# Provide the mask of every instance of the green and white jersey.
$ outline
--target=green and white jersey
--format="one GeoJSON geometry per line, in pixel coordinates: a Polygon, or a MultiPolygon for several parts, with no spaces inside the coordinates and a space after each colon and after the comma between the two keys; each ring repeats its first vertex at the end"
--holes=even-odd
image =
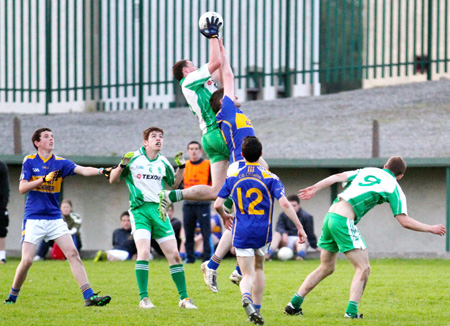
{"type": "Polygon", "coordinates": [[[389,202],[392,212],[394,216],[401,214],[407,214],[407,207],[406,198],[401,188],[392,172],[387,169],[371,168],[365,168],[356,170],[344,172],[348,177],[348,181],[344,191],[339,194],[335,202],[340,198],[349,202],[352,206],[356,215],[355,224],[359,222],[362,217],[377,204],[381,204],[385,202],[389,202]]]}
{"type": "Polygon", "coordinates": [[[199,126],[203,134],[211,130],[218,128],[216,121],[216,115],[212,110],[209,102],[212,94],[217,90],[208,68],[207,64],[201,67],[196,71],[190,73],[180,81],[181,88],[191,111],[197,118],[199,122],[199,126]]]}
{"type": "Polygon", "coordinates": [[[134,209],[140,206],[146,202],[150,202],[159,203],[159,198],[158,194],[164,187],[164,181],[170,186],[174,185],[175,177],[175,173],[173,168],[167,158],[159,154],[156,159],[150,161],[145,152],[145,148],[143,147],[134,153],[134,155],[130,162],[122,172],[120,178],[125,179],[130,193],[130,208],[134,209]]]}

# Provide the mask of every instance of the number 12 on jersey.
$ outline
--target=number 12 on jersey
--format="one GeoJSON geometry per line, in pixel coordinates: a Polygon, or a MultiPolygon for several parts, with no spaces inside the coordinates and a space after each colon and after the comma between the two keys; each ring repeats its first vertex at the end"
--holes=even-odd
{"type": "Polygon", "coordinates": [[[263,199],[263,195],[261,191],[257,188],[251,188],[247,190],[245,194],[245,198],[243,198],[242,192],[242,188],[239,187],[235,190],[237,191],[238,203],[238,207],[242,215],[246,214],[246,212],[244,208],[244,203],[247,204],[248,202],[248,211],[247,211],[249,215],[264,215],[264,210],[260,210],[256,209],[256,207],[263,199]],[[250,201],[251,196],[252,194],[256,194],[257,196],[254,200],[250,201]]]}

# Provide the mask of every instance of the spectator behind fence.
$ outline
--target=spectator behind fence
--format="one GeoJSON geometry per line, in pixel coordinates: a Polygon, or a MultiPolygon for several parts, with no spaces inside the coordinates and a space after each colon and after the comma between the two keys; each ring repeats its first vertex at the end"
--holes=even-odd
{"type": "MultiPolygon", "coordinates": [[[[209,240],[209,244],[212,252],[219,242],[222,236],[222,228],[221,219],[219,215],[215,211],[211,211],[211,220],[210,218],[211,226],[211,235],[209,240]]],[[[201,258],[203,254],[203,250],[204,242],[199,223],[197,222],[194,241],[195,239],[194,253],[197,259],[201,258]]],[[[186,254],[184,240],[181,245],[180,252],[180,257],[185,260],[186,254]]]]}
{"type": "Polygon", "coordinates": [[[280,247],[284,247],[286,246],[292,249],[297,255],[296,259],[301,261],[305,258],[307,250],[309,246],[315,250],[320,252],[320,249],[317,245],[317,239],[314,230],[313,217],[301,207],[299,198],[295,195],[289,195],[288,200],[294,209],[307,235],[307,241],[304,243],[298,243],[297,229],[290,219],[283,213],[280,214],[276,227],[276,231],[273,236],[272,242],[268,254],[269,260],[275,252],[276,253],[280,247]]]}
{"type": "MultiPolygon", "coordinates": [[[[64,199],[61,203],[61,213],[63,218],[66,223],[69,230],[69,234],[71,235],[76,248],[80,252],[82,246],[80,230],[81,228],[82,220],[81,216],[77,213],[73,212],[73,205],[70,199],[64,199]]],[[[52,247],[50,258],[53,259],[66,259],[62,252],[56,244],[51,240],[47,242],[43,240],[39,245],[34,261],[44,260],[48,252],[50,247],[52,247]]]]}
{"type": "Polygon", "coordinates": [[[129,212],[125,210],[120,217],[120,222],[123,228],[116,229],[113,233],[113,238],[112,242],[113,246],[113,249],[105,251],[99,250],[94,258],[94,262],[103,261],[124,261],[130,259],[136,260],[137,251],[135,243],[131,233],[131,225],[129,212]]]}

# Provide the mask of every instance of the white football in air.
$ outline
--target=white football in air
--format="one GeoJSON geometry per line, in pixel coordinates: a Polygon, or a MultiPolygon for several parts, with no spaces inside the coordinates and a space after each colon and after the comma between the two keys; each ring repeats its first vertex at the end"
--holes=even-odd
{"type": "Polygon", "coordinates": [[[201,16],[199,19],[199,28],[202,29],[206,29],[207,27],[207,23],[206,18],[209,18],[210,22],[212,17],[217,18],[219,18],[219,22],[221,22],[222,24],[219,28],[219,32],[221,31],[223,27],[223,19],[221,15],[216,12],[212,11],[209,11],[205,13],[201,15],[201,16]]]}

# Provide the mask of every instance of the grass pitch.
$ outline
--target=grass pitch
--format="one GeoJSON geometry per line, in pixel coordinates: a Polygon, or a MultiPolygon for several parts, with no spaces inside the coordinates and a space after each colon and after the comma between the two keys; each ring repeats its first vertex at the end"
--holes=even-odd
{"type": "MultiPolygon", "coordinates": [[[[68,263],[63,261],[47,261],[34,263],[15,305],[0,305],[0,325],[193,325],[250,325],[240,302],[240,290],[227,279],[234,268],[235,260],[231,259],[224,260],[219,270],[219,293],[211,293],[204,284],[199,262],[185,267],[189,294],[199,310],[186,310],[178,308],[178,294],[169,272],[167,261],[161,259],[150,262],[149,295],[157,309],[143,310],[138,307],[139,300],[133,262],[104,262],[94,263],[88,260],[84,262],[93,289],[112,296],[112,302],[104,307],[83,307],[84,300],[72,275],[68,263]]],[[[364,314],[364,320],[348,320],[343,318],[348,300],[350,283],[353,276],[353,267],[345,260],[338,260],[336,271],[307,296],[303,305],[304,316],[288,316],[283,314],[284,307],[298,288],[308,273],[318,266],[319,260],[278,262],[266,262],[266,288],[261,311],[267,325],[450,325],[450,261],[437,259],[428,260],[374,259],[371,263],[372,269],[368,284],[358,311],[364,314]]],[[[2,302],[7,296],[19,261],[10,259],[6,265],[0,265],[0,291],[2,302]]]]}

